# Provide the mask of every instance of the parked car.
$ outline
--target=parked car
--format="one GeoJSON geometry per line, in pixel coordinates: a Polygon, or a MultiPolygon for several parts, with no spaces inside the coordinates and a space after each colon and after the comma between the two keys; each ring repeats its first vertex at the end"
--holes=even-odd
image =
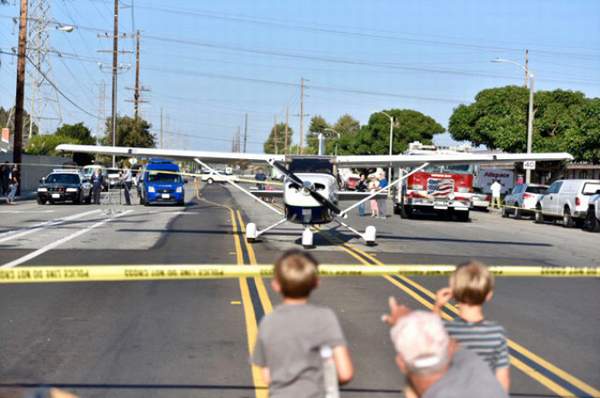
{"type": "Polygon", "coordinates": [[[502,210],[502,216],[507,217],[514,214],[515,218],[519,218],[524,215],[530,216],[535,214],[536,206],[544,192],[548,189],[548,185],[534,184],[517,184],[508,195],[505,196],[504,201],[505,206],[502,210]]]}
{"type": "Polygon", "coordinates": [[[37,191],[37,203],[42,204],[69,201],[78,204],[84,203],[89,204],[91,201],[91,193],[92,187],[88,179],[77,170],[66,169],[68,170],[55,170],[46,177],[41,179],[37,191]]]}
{"type": "Polygon", "coordinates": [[[591,197],[588,204],[588,208],[587,215],[584,221],[583,228],[588,231],[595,232],[600,232],[600,191],[597,191],[595,195],[591,197]]]}
{"type": "Polygon", "coordinates": [[[589,200],[600,188],[600,180],[590,180],[578,179],[576,180],[558,180],[553,183],[539,200],[536,206],[535,222],[540,223],[547,219],[556,219],[561,218],[564,227],[582,226],[588,212],[589,200]]]}
{"type": "Polygon", "coordinates": [[[474,210],[487,211],[490,205],[491,199],[491,195],[484,193],[482,189],[473,187],[473,193],[466,194],[466,196],[470,197],[470,209],[474,210]]]}
{"type": "Polygon", "coordinates": [[[137,186],[138,192],[140,199],[140,203],[147,206],[156,203],[170,203],[180,205],[184,205],[185,192],[184,191],[184,181],[179,172],[179,166],[167,160],[157,159],[151,159],[144,168],[137,186]]]}

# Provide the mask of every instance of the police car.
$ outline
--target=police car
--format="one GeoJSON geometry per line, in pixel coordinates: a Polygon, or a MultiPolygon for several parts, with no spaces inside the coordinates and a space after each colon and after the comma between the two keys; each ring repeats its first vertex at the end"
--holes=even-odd
{"type": "Polygon", "coordinates": [[[54,171],[44,178],[40,179],[40,184],[37,189],[37,201],[40,204],[70,201],[77,204],[87,203],[88,205],[91,201],[92,187],[88,179],[77,170],[68,169],[64,170],[54,170],[54,171]]]}

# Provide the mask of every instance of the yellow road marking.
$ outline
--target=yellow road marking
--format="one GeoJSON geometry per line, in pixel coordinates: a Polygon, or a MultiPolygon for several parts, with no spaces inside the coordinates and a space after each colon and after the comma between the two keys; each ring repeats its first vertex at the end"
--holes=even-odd
{"type": "MultiPolygon", "coordinates": [[[[254,347],[257,335],[257,322],[248,288],[247,277],[239,278],[239,283],[243,306],[247,337],[248,352],[251,356],[254,347]]],[[[244,260],[240,238],[238,234],[238,226],[236,222],[236,216],[234,210],[230,207],[206,200],[202,199],[217,206],[227,209],[230,215],[230,220],[233,234],[237,265],[244,265],[244,260]]],[[[261,370],[257,367],[251,364],[251,371],[254,387],[255,385],[255,398],[268,398],[268,391],[262,377],[261,370]]]]}
{"type": "MultiPolygon", "coordinates": [[[[562,378],[586,393],[594,397],[600,397],[600,391],[530,351],[521,345],[508,338],[508,346],[543,367],[562,378]]],[[[564,388],[511,355],[511,363],[516,367],[532,378],[548,388],[555,393],[562,397],[570,397],[574,394],[564,388]]],[[[385,278],[392,283],[400,288],[422,304],[431,309],[432,304],[387,275],[385,278]]],[[[423,286],[407,277],[401,276],[396,276],[433,299],[435,299],[435,294],[423,286]]],[[[359,253],[372,261],[378,265],[386,265],[368,253],[350,244],[343,243],[353,250],[359,253]]],[[[455,314],[458,314],[458,309],[450,303],[445,306],[455,314]]],[[[447,320],[452,318],[446,314],[442,313],[447,320]]],[[[368,264],[364,260],[362,264],[368,264]]]]}
{"type": "Polygon", "coordinates": [[[230,301],[230,304],[233,305],[241,305],[241,301],[237,300],[233,301],[230,301]]]}

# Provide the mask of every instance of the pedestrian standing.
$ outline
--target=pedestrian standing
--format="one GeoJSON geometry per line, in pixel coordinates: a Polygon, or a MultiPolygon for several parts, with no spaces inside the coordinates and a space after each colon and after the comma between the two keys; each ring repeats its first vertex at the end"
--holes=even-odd
{"type": "MultiPolygon", "coordinates": [[[[378,217],[379,215],[379,209],[377,201],[374,196],[370,201],[371,213],[371,217],[378,217]]],[[[379,182],[377,178],[373,178],[369,184],[369,191],[374,194],[377,190],[379,186],[379,182]]]]}
{"type": "Polygon", "coordinates": [[[124,189],[124,193],[126,204],[127,205],[131,205],[130,190],[131,192],[132,182],[133,179],[132,174],[131,169],[130,169],[126,167],[123,171],[123,175],[122,180],[124,189]]]}
{"type": "MultiPolygon", "coordinates": [[[[368,187],[365,173],[361,173],[356,188],[357,192],[366,192],[368,191],[368,187]]],[[[365,202],[363,202],[359,204],[358,209],[359,216],[366,216],[366,207],[365,202]]]]}
{"type": "Polygon", "coordinates": [[[93,203],[96,204],[100,204],[100,196],[102,189],[104,180],[101,169],[97,168],[92,175],[91,179],[93,196],[93,203]]]}
{"type": "Polygon", "coordinates": [[[19,183],[18,184],[17,174],[16,172],[12,172],[9,178],[9,183],[7,199],[7,203],[11,205],[17,204],[15,202],[15,198],[17,191],[19,183]]]}
{"type": "MultiPolygon", "coordinates": [[[[386,211],[387,209],[387,200],[384,196],[384,198],[378,199],[379,216],[384,219],[387,217],[386,211]]],[[[379,189],[387,188],[389,184],[388,179],[387,179],[384,171],[381,171],[378,176],[379,182],[379,189]]]]}
{"type": "Polygon", "coordinates": [[[492,195],[492,201],[491,208],[495,208],[497,206],[498,209],[502,208],[501,207],[501,198],[502,184],[498,181],[500,180],[496,180],[491,184],[490,188],[492,195]]]}
{"type": "Polygon", "coordinates": [[[10,168],[8,161],[7,161],[1,166],[0,167],[0,193],[3,197],[7,195],[9,191],[8,186],[9,186],[10,168]]]}

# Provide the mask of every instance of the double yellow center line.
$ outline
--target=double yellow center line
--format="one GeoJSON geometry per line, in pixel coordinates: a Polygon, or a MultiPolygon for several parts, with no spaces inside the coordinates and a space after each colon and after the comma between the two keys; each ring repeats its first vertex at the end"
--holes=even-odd
{"type": "MultiPolygon", "coordinates": [[[[272,305],[263,281],[261,277],[251,277],[253,278],[241,277],[239,281],[240,290],[244,312],[247,335],[248,349],[249,354],[251,354],[257,338],[258,328],[258,324],[264,315],[269,314],[272,310],[272,305]]],[[[245,232],[245,224],[242,216],[239,210],[235,210],[228,208],[233,232],[237,263],[239,265],[257,265],[256,257],[253,247],[242,238],[245,232]]],[[[259,368],[252,365],[252,376],[255,387],[255,394],[256,398],[268,398],[268,389],[264,382],[259,368]]]]}
{"type": "MultiPolygon", "coordinates": [[[[511,364],[524,373],[549,389],[560,397],[587,397],[600,398],[600,391],[525,348],[513,340],[508,339],[508,344],[511,356],[511,364]]],[[[399,275],[386,275],[384,278],[421,304],[430,309],[432,308],[435,301],[435,294],[420,284],[407,277],[399,275]]],[[[341,249],[364,265],[375,266],[384,266],[383,262],[366,252],[352,245],[345,243],[328,233],[323,231],[322,236],[331,242],[338,245],[341,249]]],[[[449,320],[458,316],[458,309],[449,303],[444,309],[443,317],[449,320]]]]}

